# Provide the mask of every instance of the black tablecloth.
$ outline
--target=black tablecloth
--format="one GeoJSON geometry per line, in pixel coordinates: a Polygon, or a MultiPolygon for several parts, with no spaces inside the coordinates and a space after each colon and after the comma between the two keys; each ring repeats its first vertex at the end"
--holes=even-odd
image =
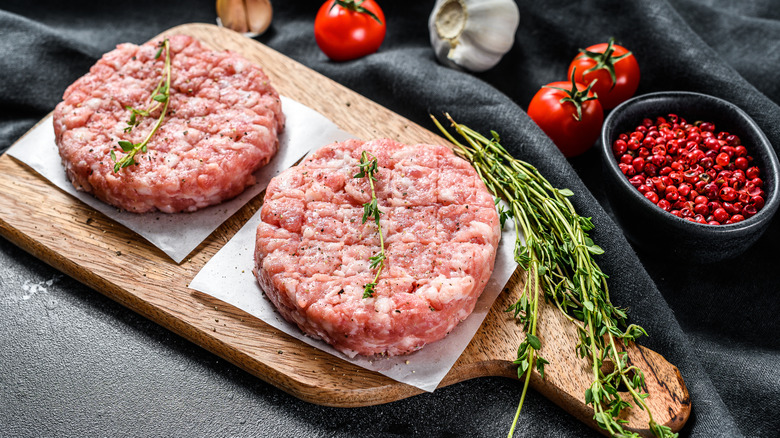
{"type": "MultiPolygon", "coordinates": [[[[615,37],[636,54],[643,74],[638,94],[662,90],[691,90],[715,95],[737,104],[757,121],[777,150],[780,140],[780,4],[776,1],[682,0],[668,1],[519,1],[521,20],[514,47],[496,68],[477,76],[439,66],[430,47],[426,20],[433,5],[426,2],[383,1],[389,32],[380,52],[354,62],[332,63],[316,47],[311,27],[319,2],[275,2],[273,27],[258,40],[432,130],[427,113],[449,111],[459,121],[481,131],[498,130],[515,155],[535,164],[554,184],[574,190],[576,208],[596,224],[595,240],[607,251],[598,261],[609,275],[614,302],[630,308],[630,318],[651,333],[643,342],[679,367],[692,395],[693,411],[683,436],[775,436],[780,430],[780,334],[777,273],[780,227],[776,219],[762,239],[741,258],[712,265],[697,265],[634,252],[608,214],[597,150],[567,162],[524,112],[533,94],[545,83],[564,78],[569,61],[580,48],[615,37]]],[[[326,408],[299,401],[137,315],[49,267],[0,238],[0,436],[162,435],[167,436],[504,436],[510,423],[522,388],[516,381],[496,378],[477,379],[384,406],[354,409],[326,408]]],[[[173,2],[137,0],[131,2],[59,1],[5,1],[0,6],[0,149],[4,150],[56,105],[68,85],[87,71],[97,58],[122,41],[140,43],[177,24],[215,21],[214,1],[173,2]]],[[[516,436],[598,436],[537,394],[529,395],[516,436]]]]}

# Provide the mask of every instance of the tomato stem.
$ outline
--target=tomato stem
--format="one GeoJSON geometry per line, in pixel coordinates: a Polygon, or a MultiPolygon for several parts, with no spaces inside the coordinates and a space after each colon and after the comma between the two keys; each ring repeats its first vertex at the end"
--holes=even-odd
{"type": "Polygon", "coordinates": [[[575,79],[576,71],[576,67],[572,71],[570,80],[571,82],[571,88],[569,89],[546,85],[543,87],[559,90],[565,92],[568,96],[559,100],[560,103],[570,102],[575,106],[577,114],[576,115],[572,114],[572,115],[576,121],[580,121],[582,116],[582,104],[587,101],[597,99],[595,92],[592,96],[588,96],[593,86],[597,81],[597,79],[592,81],[585,90],[578,92],[575,79]]]}
{"type": "Polygon", "coordinates": [[[615,50],[614,45],[615,41],[614,37],[611,37],[606,48],[603,53],[589,51],[585,49],[580,49],[581,54],[576,58],[588,57],[597,63],[594,66],[583,72],[583,75],[602,69],[605,69],[609,73],[612,83],[610,90],[614,88],[616,83],[616,76],[614,64],[619,61],[633,54],[629,51],[619,56],[614,57],[613,54],[615,50]]]}
{"type": "Polygon", "coordinates": [[[362,6],[363,0],[334,0],[334,1],[331,7],[331,10],[338,5],[347,10],[368,15],[378,22],[380,25],[384,23],[372,12],[366,8],[362,6]]]}

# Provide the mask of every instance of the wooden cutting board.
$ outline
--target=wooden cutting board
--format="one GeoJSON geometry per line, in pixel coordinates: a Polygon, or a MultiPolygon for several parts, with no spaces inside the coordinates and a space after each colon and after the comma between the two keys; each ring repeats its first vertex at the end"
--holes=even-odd
{"type": "MultiPolygon", "coordinates": [[[[0,159],[0,234],[45,262],[124,305],[302,400],[330,406],[353,407],[386,403],[418,394],[420,390],[335,358],[282,333],[238,309],[209,296],[187,288],[189,282],[201,268],[261,206],[263,196],[258,196],[220,227],[180,265],[130,231],[51,185],[34,171],[4,154],[0,159]]],[[[344,130],[365,139],[387,137],[408,143],[445,143],[440,137],[275,51],[234,32],[206,24],[188,24],[168,30],[162,35],[187,34],[197,38],[213,49],[235,51],[262,66],[279,92],[324,114],[344,130]]],[[[576,332],[554,306],[543,304],[538,329],[543,346],[540,354],[550,361],[544,379],[533,373],[531,387],[595,429],[592,409],[584,404],[584,392],[590,386],[589,362],[575,358],[576,332]]],[[[481,376],[502,376],[517,379],[516,368],[512,363],[524,334],[505,309],[518,298],[524,273],[517,271],[493,307],[475,337],[440,385],[445,386],[481,376]]],[[[685,423],[692,409],[689,394],[677,368],[649,349],[633,345],[627,348],[631,362],[644,370],[649,397],[647,402],[656,420],[678,431],[685,423]]],[[[650,437],[646,412],[634,408],[624,414],[630,428],[650,437]]]]}

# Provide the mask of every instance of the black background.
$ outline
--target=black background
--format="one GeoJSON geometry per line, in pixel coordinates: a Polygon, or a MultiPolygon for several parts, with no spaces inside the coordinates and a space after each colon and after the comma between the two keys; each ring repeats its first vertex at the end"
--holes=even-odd
{"type": "MultiPolygon", "coordinates": [[[[388,20],[388,35],[379,53],[353,62],[332,63],[317,49],[312,33],[313,19],[320,2],[275,2],[273,27],[258,40],[432,130],[427,113],[449,111],[459,121],[481,131],[498,130],[515,155],[536,165],[554,184],[574,190],[576,208],[598,226],[593,238],[608,252],[598,260],[609,276],[613,301],[629,308],[632,321],[644,326],[651,335],[641,342],[679,366],[691,393],[694,411],[683,436],[776,436],[780,427],[780,340],[777,268],[780,231],[777,218],[756,246],[738,259],[705,266],[635,253],[608,214],[597,150],[567,162],[524,112],[540,85],[565,78],[566,68],[578,49],[614,37],[636,54],[643,75],[638,94],[663,90],[689,90],[715,95],[740,106],[757,121],[777,149],[780,144],[780,2],[776,1],[519,1],[521,20],[514,47],[496,68],[482,74],[461,73],[438,65],[430,48],[427,25],[432,2],[380,1],[388,20]]],[[[434,436],[505,436],[522,389],[518,382],[496,378],[477,379],[387,405],[354,409],[325,408],[299,401],[111,301],[0,238],[0,436],[434,436]]],[[[0,7],[0,152],[6,149],[59,102],[65,87],[88,70],[98,57],[123,41],[142,43],[167,28],[189,22],[215,22],[214,1],[173,2],[137,0],[131,2],[59,1],[1,1],[0,7]]],[[[530,393],[516,436],[599,436],[541,397],[530,393]]]]}

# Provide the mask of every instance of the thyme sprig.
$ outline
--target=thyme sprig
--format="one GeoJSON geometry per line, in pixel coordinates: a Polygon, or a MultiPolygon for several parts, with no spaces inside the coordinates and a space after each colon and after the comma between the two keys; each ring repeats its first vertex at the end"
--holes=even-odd
{"type": "Polygon", "coordinates": [[[540,291],[546,300],[553,303],[578,330],[577,355],[590,360],[592,367],[592,384],[584,393],[585,403],[593,406],[595,422],[613,437],[639,438],[639,434],[622,428],[626,421],[617,418],[622,410],[632,406],[620,397],[618,388],[626,389],[637,406],[648,412],[650,429],[658,438],[678,437],[669,427],[656,423],[644,400],[649,396],[644,390],[644,373],[637,367],[628,363],[628,354],[618,348],[617,340],[628,343],[647,333],[634,323],[626,327],[626,313],[612,304],[608,292],[607,277],[592,257],[604,252],[587,234],[594,228],[591,219],[579,216],[568,198],[574,194],[571,190],[554,188],[532,165],[511,156],[501,144],[497,133],[492,130],[490,139],[464,125],[458,124],[447,114],[454,128],[465,140],[465,144],[458,141],[432,116],[434,123],[456,147],[455,152],[471,163],[492,194],[507,201],[510,209],[499,208],[501,222],[511,218],[526,240],[524,245],[518,237],[515,247],[515,260],[528,276],[518,301],[507,309],[522,323],[526,337],[517,350],[518,377],[525,379],[520,402],[508,436],[513,436],[534,366],[544,376],[544,365],[549,363],[537,354],[542,346],[536,332],[540,291]]]}
{"type": "Polygon", "coordinates": [[[148,143],[152,137],[160,127],[166,115],[170,99],[171,68],[170,51],[170,44],[167,38],[160,43],[154,59],[159,59],[163,52],[165,52],[164,65],[164,70],[156,87],[150,96],[147,109],[137,109],[130,106],[126,107],[131,113],[124,129],[125,134],[130,132],[139,125],[143,117],[148,117],[153,112],[162,106],[161,112],[155,125],[142,142],[135,144],[126,140],[117,141],[119,145],[126,154],[118,161],[114,150],[111,150],[110,157],[114,164],[113,171],[116,173],[121,169],[135,164],[135,157],[138,152],[146,153],[148,143]]]}
{"type": "Polygon", "coordinates": [[[377,226],[380,242],[380,252],[369,258],[370,266],[371,269],[378,269],[372,282],[364,285],[363,299],[373,297],[378,279],[383,269],[386,255],[383,236],[380,221],[381,212],[378,207],[378,202],[374,182],[377,181],[376,174],[378,170],[378,161],[376,157],[368,152],[362,151],[359,164],[360,172],[353,176],[356,178],[367,178],[370,186],[371,194],[371,200],[367,202],[363,205],[364,209],[362,223],[365,224],[369,218],[373,218],[377,226]]]}

